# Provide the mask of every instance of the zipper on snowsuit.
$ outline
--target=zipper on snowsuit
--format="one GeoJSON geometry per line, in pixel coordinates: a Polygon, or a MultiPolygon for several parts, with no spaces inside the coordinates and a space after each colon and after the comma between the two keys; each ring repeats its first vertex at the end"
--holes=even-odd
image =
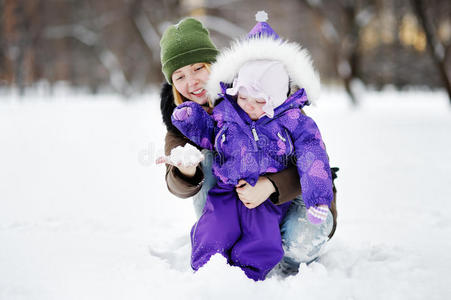
{"type": "Polygon", "coordinates": [[[258,135],[255,128],[255,122],[252,122],[251,130],[255,141],[258,141],[259,139],[258,135]]]}
{"type": "Polygon", "coordinates": [[[290,148],[289,152],[286,153],[290,154],[294,151],[294,147],[293,146],[291,137],[288,131],[286,130],[288,129],[285,129],[285,133],[286,133],[290,148]]]}

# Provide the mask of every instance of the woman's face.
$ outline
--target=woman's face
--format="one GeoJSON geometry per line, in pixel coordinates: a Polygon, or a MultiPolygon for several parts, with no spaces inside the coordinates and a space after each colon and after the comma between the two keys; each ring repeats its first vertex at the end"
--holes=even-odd
{"type": "Polygon", "coordinates": [[[188,65],[178,69],[172,75],[172,80],[175,87],[179,93],[187,99],[195,102],[201,105],[207,104],[208,100],[207,93],[204,87],[209,77],[209,72],[206,67],[204,63],[195,63],[197,64],[188,65]]]}

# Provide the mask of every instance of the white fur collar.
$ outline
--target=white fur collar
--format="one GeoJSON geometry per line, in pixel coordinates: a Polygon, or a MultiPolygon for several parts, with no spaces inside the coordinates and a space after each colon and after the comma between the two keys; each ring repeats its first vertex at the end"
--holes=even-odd
{"type": "Polygon", "coordinates": [[[305,89],[310,102],[313,102],[319,98],[320,90],[320,82],[319,75],[313,67],[312,60],[308,51],[302,48],[299,44],[280,40],[275,40],[271,37],[262,37],[236,41],[228,48],[222,51],[218,56],[216,62],[212,65],[210,75],[206,87],[208,93],[211,99],[216,100],[221,90],[219,82],[232,83],[240,68],[244,63],[250,60],[263,59],[278,60],[284,64],[291,80],[292,84],[305,89]]]}

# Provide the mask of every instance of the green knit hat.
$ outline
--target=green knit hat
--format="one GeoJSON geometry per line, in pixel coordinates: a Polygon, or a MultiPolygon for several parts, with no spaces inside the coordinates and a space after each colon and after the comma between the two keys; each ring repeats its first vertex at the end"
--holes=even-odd
{"type": "Polygon", "coordinates": [[[204,28],[201,22],[193,18],[186,18],[179,22],[178,24],[169,26],[164,33],[160,41],[161,53],[160,53],[162,69],[167,81],[172,85],[172,73],[180,68],[191,64],[203,62],[210,63],[215,61],[218,50],[210,39],[208,30],[204,28]]]}

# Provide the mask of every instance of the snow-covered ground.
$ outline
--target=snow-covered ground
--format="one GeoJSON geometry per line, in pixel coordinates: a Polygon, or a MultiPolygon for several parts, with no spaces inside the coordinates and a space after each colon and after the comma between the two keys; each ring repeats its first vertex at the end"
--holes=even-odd
{"type": "Polygon", "coordinates": [[[449,271],[451,267],[451,195],[451,110],[445,94],[428,92],[364,92],[360,108],[351,108],[342,92],[330,90],[322,95],[322,103],[305,110],[317,121],[327,145],[332,165],[341,168],[337,182],[339,219],[338,229],[321,260],[308,266],[303,266],[299,275],[285,279],[273,277],[263,282],[255,282],[246,278],[240,269],[227,266],[223,257],[216,256],[196,274],[190,270],[188,232],[195,219],[191,201],[176,198],[167,191],[164,181],[164,167],[153,165],[154,158],[162,154],[164,131],[159,112],[157,95],[149,95],[138,101],[127,103],[110,96],[67,96],[50,98],[27,96],[23,101],[4,95],[0,101],[0,299],[219,299],[447,299],[451,293],[449,271]]]}

